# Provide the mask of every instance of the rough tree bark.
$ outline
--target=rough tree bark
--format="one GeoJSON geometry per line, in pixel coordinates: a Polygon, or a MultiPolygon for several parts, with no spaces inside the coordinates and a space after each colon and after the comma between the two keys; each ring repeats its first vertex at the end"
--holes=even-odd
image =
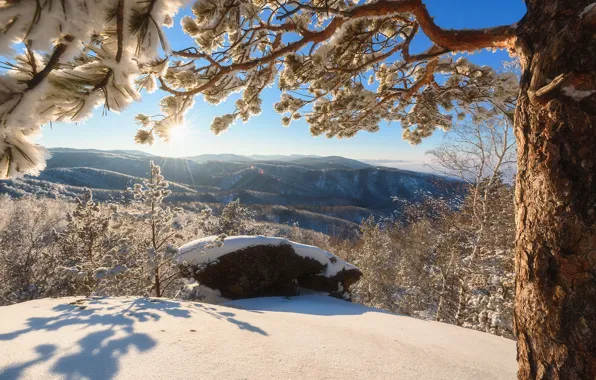
{"type": "Polygon", "coordinates": [[[596,379],[596,91],[596,45],[595,10],[588,7],[595,0],[527,0],[528,13],[520,23],[516,47],[522,63],[521,91],[515,116],[515,125],[518,144],[518,173],[516,195],[517,214],[516,267],[517,274],[515,315],[515,326],[518,337],[519,379],[596,379]]]}

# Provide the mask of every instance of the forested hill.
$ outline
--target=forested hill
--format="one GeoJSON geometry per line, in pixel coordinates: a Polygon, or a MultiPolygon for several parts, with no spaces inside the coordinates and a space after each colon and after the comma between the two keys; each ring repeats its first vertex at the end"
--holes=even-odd
{"type": "MultiPolygon", "coordinates": [[[[358,161],[337,156],[325,157],[296,155],[288,156],[271,156],[205,155],[186,158],[172,158],[160,157],[137,151],[115,151],[81,150],[60,148],[51,150],[52,158],[48,160],[47,167],[38,177],[26,177],[18,180],[0,181],[0,192],[16,197],[27,194],[74,197],[84,186],[93,189],[97,200],[120,197],[126,188],[141,181],[147,174],[151,159],[160,165],[165,178],[171,182],[171,189],[174,193],[170,200],[188,202],[225,203],[237,198],[249,205],[284,206],[357,223],[368,214],[387,214],[395,208],[392,197],[413,201],[419,199],[422,191],[437,196],[448,196],[457,191],[458,183],[439,176],[391,168],[374,166],[358,161]]],[[[279,215],[278,222],[287,222],[297,217],[293,213],[276,209],[279,215]]]]}

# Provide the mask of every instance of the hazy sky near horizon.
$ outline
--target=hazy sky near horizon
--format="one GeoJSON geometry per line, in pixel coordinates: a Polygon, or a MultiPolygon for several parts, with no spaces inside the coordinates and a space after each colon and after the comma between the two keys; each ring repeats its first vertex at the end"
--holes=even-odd
{"type": "MultiPolygon", "coordinates": [[[[237,122],[226,132],[219,136],[212,135],[209,128],[213,118],[232,111],[237,95],[231,96],[228,100],[217,106],[208,105],[198,96],[195,107],[188,113],[184,131],[167,144],[157,140],[153,147],[135,144],[133,138],[137,127],[134,122],[136,113],[154,114],[159,113],[158,102],[166,94],[160,91],[150,95],[144,93],[141,101],[132,105],[120,114],[109,113],[103,116],[101,107],[96,110],[91,118],[80,124],[55,123],[52,127],[46,126],[38,142],[47,147],[62,147],[104,149],[135,149],[162,156],[180,157],[204,154],[230,153],[246,155],[255,154],[290,154],[337,155],[359,159],[403,160],[424,161],[424,152],[439,144],[443,136],[440,131],[417,146],[411,146],[401,139],[402,129],[398,123],[391,124],[383,123],[378,133],[359,132],[354,138],[342,140],[311,136],[305,120],[294,121],[290,127],[283,127],[280,122],[281,116],[273,110],[273,105],[279,98],[280,91],[275,88],[269,88],[263,92],[263,112],[246,123],[237,122]]],[[[424,0],[436,23],[444,28],[480,28],[513,23],[519,21],[526,11],[522,0],[424,0]]],[[[489,65],[498,68],[510,57],[506,51],[497,51],[496,53],[484,52],[469,55],[468,59],[475,63],[489,65]]],[[[174,27],[166,32],[174,49],[191,46],[192,40],[181,32],[179,22],[182,16],[190,12],[186,10],[176,16],[174,27]]],[[[415,41],[414,49],[425,49],[427,41],[415,41]]]]}

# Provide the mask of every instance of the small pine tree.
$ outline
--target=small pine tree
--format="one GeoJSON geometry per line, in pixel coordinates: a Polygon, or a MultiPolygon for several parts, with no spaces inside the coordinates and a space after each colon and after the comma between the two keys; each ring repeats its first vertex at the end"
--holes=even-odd
{"type": "Polygon", "coordinates": [[[245,234],[248,229],[248,223],[254,220],[254,215],[248,208],[244,207],[240,204],[240,199],[230,202],[223,208],[222,212],[213,228],[213,233],[219,235],[224,234],[229,236],[245,234]]]}
{"type": "Polygon", "coordinates": [[[113,206],[113,218],[116,223],[114,228],[123,228],[128,220],[142,224],[145,231],[144,245],[146,249],[145,262],[145,277],[148,281],[149,292],[158,297],[162,296],[167,288],[177,277],[178,272],[174,270],[178,250],[174,245],[176,239],[183,237],[178,233],[182,228],[180,217],[181,208],[172,208],[164,205],[164,200],[172,193],[168,188],[170,183],[165,180],[158,165],[151,161],[149,175],[141,184],[137,184],[127,190],[132,194],[135,201],[136,208],[130,211],[122,211],[113,206]]]}

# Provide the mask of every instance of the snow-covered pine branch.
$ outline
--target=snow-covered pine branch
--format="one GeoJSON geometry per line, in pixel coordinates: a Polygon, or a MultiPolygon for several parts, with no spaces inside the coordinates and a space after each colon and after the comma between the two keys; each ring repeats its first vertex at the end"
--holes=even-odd
{"type": "Polygon", "coordinates": [[[234,112],[213,119],[212,132],[221,133],[239,119],[245,121],[261,112],[261,92],[276,82],[283,93],[274,108],[284,115],[281,122],[286,126],[293,120],[305,118],[313,134],[349,138],[361,130],[376,131],[383,121],[400,121],[404,129],[404,138],[415,144],[438,128],[450,129],[453,116],[472,113],[478,120],[500,113],[510,114],[516,100],[518,86],[514,74],[497,74],[491,67],[478,66],[462,58],[452,59],[448,54],[479,49],[509,47],[515,28],[509,26],[475,30],[450,31],[437,27],[420,0],[354,2],[350,1],[288,0],[280,1],[199,0],[192,5],[192,15],[181,18],[181,29],[197,43],[179,51],[171,51],[162,28],[171,26],[175,14],[185,1],[84,0],[44,1],[0,1],[0,54],[9,58],[0,79],[0,178],[37,172],[44,167],[46,151],[31,141],[31,136],[40,132],[41,126],[54,121],[78,122],[87,118],[95,107],[103,106],[105,111],[119,112],[142,95],[143,91],[152,92],[159,88],[169,93],[160,103],[162,114],[158,116],[138,115],[136,119],[141,127],[134,139],[139,143],[151,144],[157,136],[168,141],[171,127],[183,122],[184,115],[194,104],[194,96],[201,95],[210,103],[220,103],[234,92],[241,92],[234,112]],[[434,44],[421,54],[410,53],[410,42],[423,32],[434,44]]]}
{"type": "MultiPolygon", "coordinates": [[[[57,121],[78,122],[88,117],[93,109],[102,105],[106,111],[119,112],[132,102],[140,98],[140,89],[152,90],[151,84],[156,82],[154,77],[162,72],[166,61],[158,55],[161,50],[170,52],[161,27],[171,25],[172,18],[184,1],[169,1],[101,0],[93,1],[77,0],[49,1],[19,0],[14,1],[0,1],[0,54],[8,60],[1,65],[7,70],[0,75],[0,179],[27,173],[35,173],[44,168],[47,152],[31,141],[31,136],[40,132],[42,125],[57,121]]],[[[174,111],[167,108],[165,118],[180,117],[178,108],[174,111]]]]}
{"type": "Polygon", "coordinates": [[[517,79],[513,74],[499,74],[489,67],[475,65],[464,59],[451,59],[447,53],[508,46],[513,28],[505,27],[455,33],[438,28],[420,1],[372,1],[361,4],[349,1],[322,2],[318,1],[253,1],[248,3],[211,0],[197,2],[192,8],[194,17],[187,16],[182,19],[183,30],[195,39],[198,45],[173,53],[185,62],[171,68],[160,81],[161,89],[177,96],[203,94],[210,103],[219,103],[231,93],[241,91],[243,96],[236,102],[236,111],[213,119],[212,131],[218,134],[223,132],[238,119],[245,121],[252,115],[261,113],[261,90],[277,82],[282,93],[280,101],[275,104],[275,110],[284,115],[281,122],[288,126],[292,120],[305,118],[315,136],[323,134],[329,137],[351,137],[361,130],[377,131],[382,121],[400,121],[404,128],[404,138],[415,144],[438,128],[448,129],[452,123],[452,115],[474,114],[478,120],[500,113],[511,114],[518,92],[517,79]],[[422,54],[410,54],[410,42],[422,32],[436,43],[422,54]],[[286,44],[284,36],[299,35],[286,44]]]}

